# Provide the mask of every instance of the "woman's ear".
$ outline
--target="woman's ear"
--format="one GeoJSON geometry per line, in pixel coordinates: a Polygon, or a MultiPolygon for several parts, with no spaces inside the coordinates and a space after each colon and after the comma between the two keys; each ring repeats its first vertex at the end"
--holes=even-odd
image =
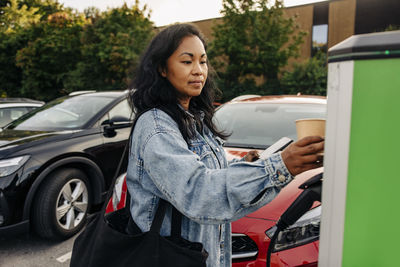
{"type": "Polygon", "coordinates": [[[164,67],[159,66],[158,69],[159,72],[162,77],[166,78],[167,74],[166,68],[164,67]]]}

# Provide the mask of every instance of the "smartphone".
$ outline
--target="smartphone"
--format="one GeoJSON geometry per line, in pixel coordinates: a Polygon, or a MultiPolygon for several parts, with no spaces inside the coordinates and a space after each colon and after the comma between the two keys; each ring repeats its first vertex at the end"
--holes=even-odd
{"type": "Polygon", "coordinates": [[[260,156],[261,159],[265,159],[272,155],[273,154],[284,149],[285,148],[291,143],[293,142],[293,140],[287,137],[283,137],[270,146],[261,153],[260,156]]]}

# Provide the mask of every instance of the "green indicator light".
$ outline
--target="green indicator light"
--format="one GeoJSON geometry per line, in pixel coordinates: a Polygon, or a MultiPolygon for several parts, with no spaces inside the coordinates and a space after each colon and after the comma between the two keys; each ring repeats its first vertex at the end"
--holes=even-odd
{"type": "Polygon", "coordinates": [[[389,55],[390,53],[389,49],[388,51],[387,49],[385,52],[385,55],[389,55]]]}

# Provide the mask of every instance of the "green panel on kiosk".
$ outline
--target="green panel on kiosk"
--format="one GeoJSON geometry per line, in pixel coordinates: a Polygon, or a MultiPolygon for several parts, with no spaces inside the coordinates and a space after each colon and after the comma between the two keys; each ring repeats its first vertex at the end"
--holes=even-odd
{"type": "Polygon", "coordinates": [[[400,131],[400,59],[378,59],[374,60],[359,60],[354,62],[354,80],[351,124],[350,145],[346,202],[343,253],[343,266],[393,266],[394,262],[399,262],[398,247],[400,235],[400,215],[399,211],[400,195],[399,155],[400,149],[399,135],[400,131]]]}
{"type": "Polygon", "coordinates": [[[400,218],[400,159],[399,155],[400,151],[400,31],[396,31],[352,36],[330,50],[328,54],[328,62],[354,61],[351,115],[347,184],[343,241],[342,266],[349,267],[361,266],[365,267],[386,266],[400,266],[399,252],[400,228],[399,224],[400,218]]]}

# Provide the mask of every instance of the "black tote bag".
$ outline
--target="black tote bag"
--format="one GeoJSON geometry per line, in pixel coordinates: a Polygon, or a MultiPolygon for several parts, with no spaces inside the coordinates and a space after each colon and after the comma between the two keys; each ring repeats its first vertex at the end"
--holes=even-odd
{"type": "Polygon", "coordinates": [[[77,238],[74,243],[70,267],[120,267],[124,266],[153,267],[206,267],[207,252],[203,248],[202,243],[192,242],[184,239],[180,236],[173,233],[168,237],[161,236],[159,232],[165,212],[166,206],[171,205],[164,200],[160,200],[159,206],[152,224],[150,231],[142,233],[132,234],[127,233],[126,228],[128,224],[129,218],[123,209],[112,213],[104,217],[103,214],[97,214],[89,223],[85,229],[77,238]],[[120,227],[119,231],[116,227],[120,227]]]}
{"type": "MultiPolygon", "coordinates": [[[[122,209],[106,214],[105,213],[107,202],[112,195],[113,190],[126,150],[126,146],[122,158],[115,176],[107,195],[106,201],[101,211],[90,219],[86,227],[74,241],[71,260],[70,267],[168,267],[205,267],[208,254],[201,243],[189,241],[181,237],[181,225],[182,215],[172,206],[172,212],[171,235],[166,237],[160,235],[160,229],[165,215],[166,207],[171,204],[161,198],[149,232],[141,232],[139,228],[131,218],[129,208],[129,191],[127,197],[126,206],[122,209]]],[[[136,120],[131,131],[131,135],[136,122],[136,120]]],[[[127,146],[131,143],[128,141],[127,146]]]]}

